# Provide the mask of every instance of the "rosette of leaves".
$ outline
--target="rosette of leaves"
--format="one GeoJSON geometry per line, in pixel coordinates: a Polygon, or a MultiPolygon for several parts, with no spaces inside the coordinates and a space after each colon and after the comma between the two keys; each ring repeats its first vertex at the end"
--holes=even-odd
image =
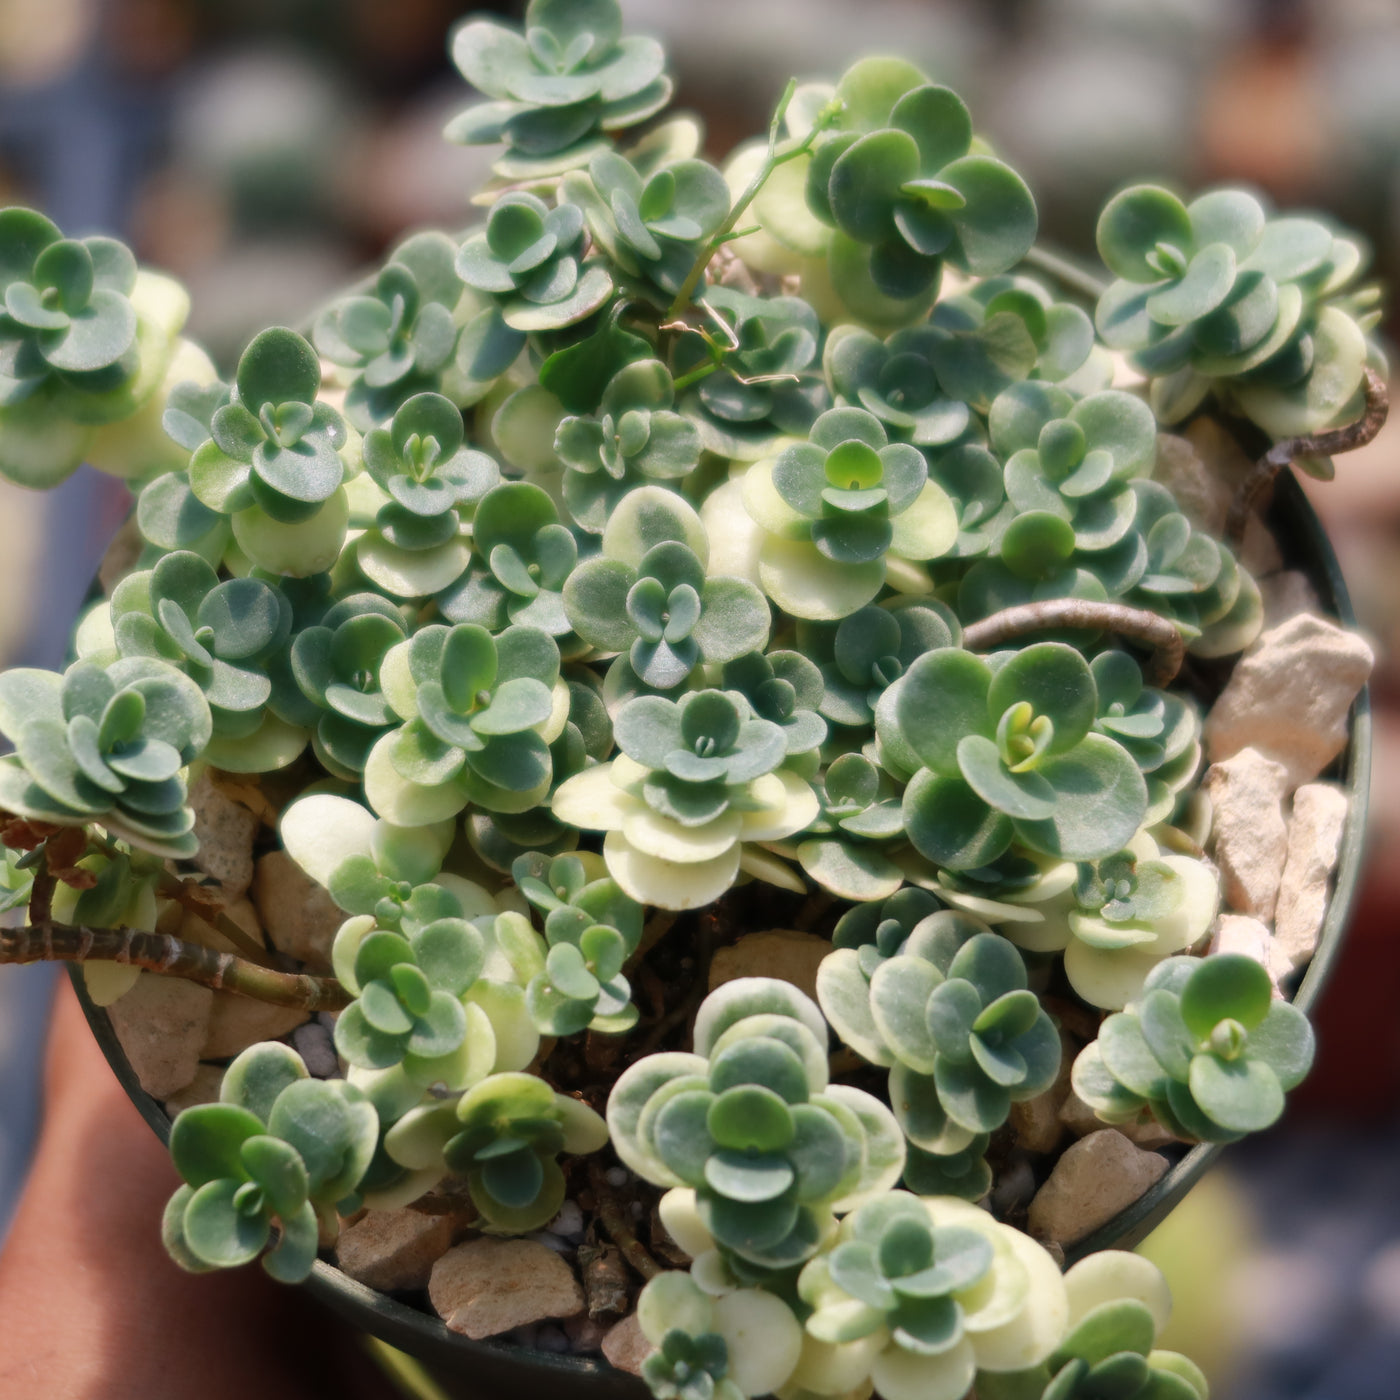
{"type": "Polygon", "coordinates": [[[821,809],[797,849],[798,860],[809,877],[842,899],[875,900],[894,895],[904,880],[904,872],[886,854],[889,847],[903,838],[903,821],[899,792],[891,777],[861,753],[849,752],[834,759],[816,783],[821,809]]]}
{"type": "Polygon", "coordinates": [[[927,1152],[943,1155],[964,1151],[977,1135],[993,1132],[1005,1122],[1012,1103],[1034,1097],[1052,1083],[1060,1065],[1060,1042],[1054,1026],[1027,985],[1025,966],[1018,949],[979,920],[946,910],[922,920],[896,955],[886,958],[867,976],[858,950],[837,950],[822,961],[817,992],[827,1017],[847,1044],[874,1063],[891,1066],[890,1089],[893,1111],[910,1141],[927,1152]]]}
{"type": "Polygon", "coordinates": [[[974,1312],[980,1301],[979,1287],[992,1272],[995,1256],[992,1243],[983,1232],[953,1224],[935,1226],[923,1202],[906,1192],[896,1191],[859,1207],[841,1223],[840,1240],[830,1252],[806,1263],[798,1280],[798,1293],[812,1310],[805,1323],[806,1332],[819,1341],[838,1346],[868,1338],[888,1338],[872,1362],[872,1378],[883,1394],[882,1377],[887,1368],[897,1376],[896,1393],[913,1389],[918,1374],[918,1395],[959,1400],[973,1383],[977,1359],[971,1339],[964,1331],[965,1299],[974,1312]]]}
{"type": "Polygon", "coordinates": [[[895,956],[918,924],[925,918],[945,907],[935,895],[916,886],[909,886],[884,899],[857,903],[841,915],[833,931],[832,940],[834,948],[857,950],[862,969],[869,978],[884,959],[895,956]]]}
{"type": "Polygon", "coordinates": [[[1089,1004],[1116,1011],[1140,997],[1146,977],[1166,958],[1184,951],[1206,935],[1219,908],[1219,881],[1206,861],[1162,850],[1146,831],[1139,831],[1123,850],[1096,862],[1056,863],[1043,870],[1033,868],[1033,877],[997,890],[985,876],[980,882],[961,881],[945,889],[946,902],[988,920],[1020,947],[1034,953],[1063,953],[1065,972],[1076,993],[1089,1004]]]}
{"type": "Polygon", "coordinates": [[[1073,1072],[1074,1089],[1105,1121],[1128,1122],[1148,1113],[1180,1138],[1227,1143],[1272,1125],[1282,1115],[1286,1092],[1301,1082],[1311,1066],[1315,1041],[1308,1020],[1295,1006],[1275,998],[1267,971],[1254,960],[1240,955],[1218,954],[1201,959],[1174,956],[1159,964],[1146,979],[1140,999],[1104,1022],[1098,1039],[1077,1057],[1073,1072]]]}
{"type": "Polygon", "coordinates": [[[553,1091],[540,1077],[516,1071],[500,1071],[475,1084],[441,1114],[453,1118],[441,1155],[450,1171],[466,1176],[474,1205],[489,1224],[504,1232],[522,1233],[541,1228],[561,1209],[565,1194],[565,1179],[557,1161],[558,1153],[587,1154],[600,1150],[609,1138],[604,1120],[580,1100],[553,1091]]]}
{"type": "Polygon", "coordinates": [[[135,374],[139,364],[137,312],[130,299],[138,277],[137,263],[126,246],[111,238],[68,239],[44,216],[24,208],[0,210],[0,404],[2,410],[20,402],[52,383],[91,396],[118,388],[135,374]]]}
{"type": "Polygon", "coordinates": [[[836,408],[823,413],[813,425],[808,442],[791,445],[775,459],[750,466],[743,479],[743,506],[766,534],[758,554],[758,575],[767,594],[793,617],[836,621],[876,598],[886,579],[887,556],[919,561],[938,558],[957,537],[957,512],[941,488],[927,480],[927,462],[918,449],[906,443],[891,442],[882,422],[862,408],[836,408]]]}
{"type": "Polygon", "coordinates": [[[741,1400],[778,1391],[789,1377],[801,1351],[802,1331],[789,1305],[775,1294],[758,1288],[737,1288],[715,1297],[705,1291],[688,1272],[666,1271],[651,1279],[638,1297],[637,1316],[641,1332],[654,1349],[643,1361],[641,1375],[657,1400],[741,1400]]]}
{"type": "Polygon", "coordinates": [[[501,482],[499,466],[488,454],[466,446],[462,414],[451,401],[438,393],[415,394],[400,406],[388,427],[373,427],[365,436],[362,453],[368,474],[387,498],[374,515],[374,532],[359,537],[355,558],[366,576],[394,597],[425,597],[451,585],[467,569],[471,550],[462,528],[470,522],[482,497],[501,482]]]}
{"type": "Polygon", "coordinates": [[[655,481],[677,481],[697,467],[702,449],[700,435],[691,419],[673,410],[675,395],[672,374],[656,359],[643,359],[624,366],[608,381],[596,414],[566,417],[558,424],[554,450],[565,466],[562,495],[572,517],[582,530],[602,535],[610,515],[630,489],[655,481]]]}
{"type": "Polygon", "coordinates": [[[1128,1400],[1208,1400],[1210,1386],[1201,1371],[1185,1355],[1156,1348],[1156,1341],[1170,1318],[1171,1293],[1159,1270],[1143,1257],[1111,1250],[1089,1256],[1072,1267],[1063,1278],[1068,1302],[1068,1328],[1051,1354],[1038,1366],[1001,1375],[984,1373],[978,1376],[978,1393],[990,1400],[1087,1400],[1108,1394],[1128,1400]]]}
{"type": "Polygon", "coordinates": [[[982,279],[958,294],[940,299],[931,317],[932,360],[945,392],[985,415],[998,394],[1020,380],[1033,379],[1055,383],[1071,381],[1081,393],[1107,387],[1112,379],[1112,364],[1106,352],[1097,345],[1093,322],[1079,306],[1056,301],[1033,279],[1013,274],[982,279]]]}
{"type": "Polygon", "coordinates": [[[1004,475],[1006,494],[1018,513],[1003,539],[1003,558],[1024,544],[1032,530],[1072,532],[1063,553],[1079,552],[1091,556],[1112,548],[1128,537],[1136,519],[1137,501],[1129,481],[1153,466],[1156,450],[1156,422],[1145,402],[1120,390],[1106,389],[1068,407],[1068,394],[1046,394],[1038,405],[1022,399],[1015,420],[994,439],[1002,451],[1031,436],[1035,418],[1064,407],[1068,411],[1044,422],[1035,433],[1034,444],[1017,447],[1007,458],[1004,475]]]}
{"type": "Polygon", "coordinates": [[[937,648],[958,645],[962,631],[953,612],[941,603],[902,600],[903,606],[868,605],[854,612],[834,627],[815,625],[798,629],[805,653],[823,658],[821,668],[824,690],[820,711],[827,720],[846,729],[869,730],[880,698],[922,654],[937,648]]]}
{"type": "Polygon", "coordinates": [[[904,302],[922,296],[937,284],[944,262],[980,278],[1004,272],[1022,258],[1036,236],[1036,204],[1021,178],[1008,166],[988,154],[973,153],[973,132],[969,110],[951,89],[929,83],[917,69],[896,60],[872,59],[858,62],[843,77],[835,92],[845,109],[833,132],[818,142],[807,170],[806,199],[811,212],[861,251],[860,268],[882,295],[904,302]]]}
{"type": "Polygon", "coordinates": [[[571,626],[563,605],[563,590],[578,561],[578,542],[568,527],[560,523],[557,506],[540,487],[525,481],[508,481],[489,490],[477,505],[473,525],[473,564],[467,575],[440,595],[439,606],[450,622],[473,622],[493,632],[513,623],[541,629],[566,645],[571,626]]]}
{"type": "Polygon", "coordinates": [[[194,552],[177,551],[163,555],[152,570],[129,574],[114,591],[110,610],[118,652],[123,656],[156,657],[175,665],[200,686],[210,707],[214,734],[227,739],[247,738],[261,726],[272,687],[264,665],[272,652],[286,645],[292,622],[292,610],[274,586],[251,577],[220,581],[211,565],[194,552]]]}
{"type": "Polygon", "coordinates": [[[825,1023],[816,1005],[790,985],[764,978],[743,978],[707,996],[696,1018],[694,1054],[654,1054],[636,1062],[619,1079],[609,1099],[608,1122],[615,1150],[627,1166],[654,1184],[693,1190],[698,1217],[723,1254],[758,1268],[788,1268],[815,1255],[833,1210],[852,1209],[866,1194],[891,1187],[903,1164],[902,1142],[887,1109],[862,1091],[828,1084],[825,1023]]]}
{"type": "Polygon", "coordinates": [[[1048,855],[1075,860],[1095,860],[1121,849],[1140,826],[1147,808],[1147,787],[1136,761],[1117,741],[1093,730],[1099,702],[1093,673],[1079,651],[1060,643],[1036,643],[1002,660],[995,670],[984,660],[954,647],[939,648],[918,659],[882,700],[876,716],[883,750],[899,766],[914,772],[903,797],[904,824],[911,843],[925,858],[956,870],[986,866],[1017,842],[1048,855]]]}
{"type": "Polygon", "coordinates": [[[1191,524],[1170,492],[1158,483],[1141,479],[1131,485],[1138,502],[1135,530],[1144,567],[1123,600],[1170,617],[1188,637],[1190,648],[1196,654],[1210,656],[1231,654],[1250,644],[1262,626],[1262,603],[1257,585],[1235,559],[1229,547],[1191,524]]]}
{"type": "MultiPolygon", "coordinates": [[[[362,918],[344,923],[333,948],[333,962],[340,982],[355,999],[336,1019],[335,1045],[345,1060],[366,1070],[386,1070],[402,1065],[412,1080],[429,1083],[439,1076],[439,1065],[461,1049],[469,1031],[462,999],[484,970],[487,949],[480,930],[459,915],[447,914],[422,922],[425,915],[460,905],[452,894],[429,884],[415,891],[416,899],[398,910],[402,933],[372,926],[366,932],[362,918]]],[[[373,898],[374,879],[361,870],[359,879],[342,865],[331,890],[338,902],[359,909],[373,898]]]]}
{"type": "Polygon", "coordinates": [[[411,395],[437,386],[442,372],[453,360],[459,334],[453,314],[464,287],[454,268],[457,246],[444,234],[422,232],[398,247],[369,287],[331,303],[318,317],[312,334],[315,347],[328,360],[353,372],[346,400],[346,415],[362,432],[385,420],[411,395]]]}
{"type": "Polygon", "coordinates": [[[662,48],[654,39],[622,34],[622,13],[616,0],[532,0],[526,9],[523,33],[486,18],[473,19],[454,33],[451,57],[465,79],[489,99],[462,112],[446,126],[447,139],[463,144],[505,143],[506,152],[492,164],[497,175],[508,180],[530,180],[556,174],[586,162],[596,151],[609,149],[608,134],[642,122],[665,106],[673,92],[662,48]]]}
{"type": "Polygon", "coordinates": [[[720,672],[721,688],[741,694],[757,717],[775,723],[784,730],[789,766],[804,772],[815,763],[816,750],[825,742],[829,727],[819,711],[824,693],[822,671],[806,656],[796,650],[777,650],[768,652],[752,651],[724,664],[720,672]]]}
{"type": "Polygon", "coordinates": [[[0,675],[0,730],[16,751],[0,760],[0,806],[26,819],[62,825],[97,823],[131,845],[173,858],[190,859],[198,848],[182,770],[203,752],[213,732],[209,707],[198,685],[169,663],[146,656],[118,660],[106,668],[78,660],[62,674],[20,667],[0,675]]]}
{"type": "Polygon", "coordinates": [[[1201,726],[1198,712],[1191,702],[1179,695],[1145,686],[1140,665],[1124,651],[1110,649],[1091,660],[1099,705],[1094,730],[1115,740],[1133,756],[1148,782],[1149,803],[1145,826],[1170,817],[1182,788],[1193,779],[1199,765],[1201,726]]]}
{"type": "Polygon", "coordinates": [[[1279,436],[1316,431],[1338,416],[1360,389],[1367,353],[1365,330],[1340,304],[1324,304],[1347,285],[1361,262],[1360,249],[1315,218],[1269,216],[1257,199],[1242,190],[1220,189],[1201,195],[1188,205],[1162,187],[1138,185],[1121,192],[1102,210],[1097,233],[1100,256],[1117,279],[1100,298],[1095,318],[1099,333],[1110,348],[1126,350],[1143,373],[1165,377],[1154,393],[1154,406],[1168,423],[1186,416],[1216,386],[1229,390],[1267,432],[1279,436]]]}
{"type": "Polygon", "coordinates": [[[958,534],[944,557],[953,560],[973,560],[999,549],[1002,536],[1016,516],[1016,508],[1006,499],[1003,464],[994,453],[980,443],[963,441],[928,454],[929,479],[940,487],[953,503],[958,523],[958,534]]]}
{"type": "Polygon", "coordinates": [[[957,440],[967,431],[971,418],[967,403],[942,388],[935,358],[947,338],[931,323],[897,330],[884,340],[867,331],[852,326],[829,338],[825,358],[826,371],[838,400],[863,408],[880,420],[896,439],[924,447],[944,446],[957,440]]]}
{"type": "Polygon", "coordinates": [[[643,293],[664,306],[682,285],[706,242],[723,223],[730,210],[729,190],[719,170],[701,159],[687,158],[671,161],[645,173],[616,151],[600,151],[588,161],[586,169],[571,170],[563,179],[560,196],[581,209],[595,243],[607,256],[610,262],[643,293]]]}
{"type": "Polygon", "coordinates": [[[706,313],[715,324],[681,340],[676,347],[677,369],[697,373],[706,362],[717,367],[697,383],[684,403],[707,450],[735,460],[752,461],[766,456],[784,436],[805,438],[818,415],[833,405],[818,362],[823,329],[811,304],[798,297],[758,297],[722,284],[708,288],[704,298],[706,313]]]}
{"type": "Polygon", "coordinates": [[[981,1201],[992,1189],[993,1176],[985,1155],[990,1145],[991,1134],[976,1134],[966,1147],[956,1152],[940,1154],[930,1152],[910,1143],[902,1182],[905,1188],[920,1196],[948,1196],[971,1202],[981,1201]]]}
{"type": "MultiPolygon", "coordinates": [[[[778,724],[754,717],[743,697],[733,692],[700,689],[674,701],[651,695],[625,702],[613,719],[619,757],[572,776],[555,791],[551,803],[556,819],[584,830],[606,830],[603,852],[610,874],[632,899],[670,909],[697,908],[719,897],[733,882],[745,860],[744,843],[776,841],[805,829],[817,814],[817,798],[805,780],[781,769],[787,752],[785,732],[778,724]]],[[[773,862],[748,861],[753,874],[771,879],[773,862]]]]}
{"type": "Polygon", "coordinates": [[[217,1103],[197,1105],[178,1114],[170,1132],[170,1156],[183,1181],[166,1208],[162,1230],[164,1245],[177,1264],[193,1272],[241,1266],[258,1257],[278,1230],[277,1245],[262,1259],[264,1269],[280,1282],[304,1281],[315,1262],[321,1228],[336,1229],[336,1206],[346,1202],[347,1213],[375,1153],[379,1132],[379,1118],[365,1096],[343,1080],[312,1080],[299,1056],[285,1045],[271,1041],[248,1048],[228,1066],[217,1103]]]}
{"type": "Polygon", "coordinates": [[[745,578],[708,577],[702,559],[683,538],[661,539],[633,563],[631,541],[619,529],[604,532],[601,554],[579,564],[564,586],[564,606],[574,632],[599,651],[625,653],[610,667],[604,693],[613,698],[641,690],[670,691],[684,684],[698,665],[729,662],[766,645],[772,619],[763,592],[745,578]],[[623,558],[610,553],[610,542],[623,558]]]}
{"type": "Polygon", "coordinates": [[[366,789],[371,802],[385,817],[400,818],[412,814],[416,802],[423,816],[436,820],[450,816],[471,801],[490,810],[522,811],[537,805],[548,789],[552,773],[550,746],[567,713],[559,713],[554,733],[543,733],[555,718],[560,653],[552,637],[537,628],[512,625],[495,637],[476,624],[430,625],[419,630],[383,669],[387,703],[403,725],[385,739],[367,765],[366,789]]]}
{"type": "Polygon", "coordinates": [[[188,478],[195,500],[228,520],[241,555],[269,574],[305,577],[331,569],[339,557],[349,518],[349,502],[341,484],[358,461],[358,443],[336,409],[316,399],[320,376],[319,362],[311,346],[290,330],[274,328],[255,337],[240,362],[234,397],[211,415],[211,436],[200,445],[190,460],[188,478]]]}
{"type": "Polygon", "coordinates": [[[513,191],[501,196],[492,206],[484,231],[466,239],[456,256],[455,270],[465,284],[496,297],[505,325],[518,332],[555,330],[580,322],[602,306],[613,293],[613,280],[606,267],[598,263],[584,263],[584,218],[575,203],[562,203],[552,210],[541,198],[526,191],[513,191]]]}
{"type": "Polygon", "coordinates": [[[384,693],[379,670],[388,651],[406,638],[406,626],[397,608],[375,593],[351,594],[330,608],[318,624],[298,631],[290,651],[293,676],[304,697],[320,711],[312,741],[319,761],[334,775],[352,781],[357,780],[377,739],[387,729],[398,725],[399,719],[384,693]]]}
{"type": "Polygon", "coordinates": [[[544,934],[548,947],[544,970],[533,977],[526,988],[527,1003],[542,1034],[569,1035],[585,1030],[618,1035],[631,1029],[639,1017],[622,966],[639,945],[642,933],[642,909],[608,875],[591,875],[583,859],[575,855],[550,857],[533,852],[517,858],[511,872],[520,891],[544,917],[544,934]]]}

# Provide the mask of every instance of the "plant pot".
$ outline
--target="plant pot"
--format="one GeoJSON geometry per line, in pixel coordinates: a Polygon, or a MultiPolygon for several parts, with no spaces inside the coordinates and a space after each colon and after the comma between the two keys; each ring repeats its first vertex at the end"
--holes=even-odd
{"type": "MultiPolygon", "coordinates": [[[[325,1262],[318,1262],[304,1287],[349,1323],[420,1359],[450,1393],[478,1397],[510,1394],[550,1394],[567,1400],[646,1395],[639,1381],[596,1359],[530,1352],[505,1344],[471,1341],[450,1331],[440,1319],[357,1283],[325,1262]]],[[[1316,951],[1294,998],[1305,1012],[1317,1001],[1339,952],[1360,873],[1368,799],[1371,735],[1368,693],[1364,688],[1353,703],[1348,749],[1334,762],[1330,775],[1345,788],[1350,805],[1332,894],[1316,951]]],[[[1268,519],[1287,566],[1306,573],[1325,609],[1349,627],[1355,622],[1340,566],[1319,521],[1296,480],[1287,472],[1280,477],[1268,519]]],[[[1068,1262],[1104,1248],[1132,1248],[1157,1226],[1217,1159],[1220,1147],[1202,1145],[1190,1150],[1145,1195],[1068,1251],[1068,1262]]],[[[128,1095],[163,1142],[169,1137],[170,1120],[163,1106],[142,1089],[105,1012],[91,1005],[78,969],[69,969],[90,1027],[128,1095]]]]}

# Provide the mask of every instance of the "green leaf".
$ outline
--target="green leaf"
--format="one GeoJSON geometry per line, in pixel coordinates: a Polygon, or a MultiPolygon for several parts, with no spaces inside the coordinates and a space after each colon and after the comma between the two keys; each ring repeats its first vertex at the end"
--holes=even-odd
{"type": "Polygon", "coordinates": [[[1285,1092],[1295,1088],[1306,1076],[1311,1066],[1314,1053],[1314,1034],[1306,1016],[1290,1003],[1274,1000],[1264,1020],[1249,1031],[1248,1055],[1268,1066],[1274,1072],[1285,1092]]]}
{"type": "Polygon", "coordinates": [[[240,403],[256,416],[265,405],[276,406],[287,402],[314,403],[321,379],[319,360],[314,349],[305,339],[287,328],[273,328],[264,331],[254,338],[240,358],[236,379],[240,403]]]}
{"type": "Polygon", "coordinates": [[[1100,255],[1114,275],[1137,283],[1156,282],[1163,275],[1149,259],[1160,243],[1166,243],[1183,253],[1190,252],[1194,242],[1191,217],[1185,205],[1168,191],[1155,186],[1139,185],[1123,190],[1105,206],[1098,223],[1097,240],[1100,255]]]}
{"type": "Polygon", "coordinates": [[[182,1225],[184,1240],[191,1252],[205,1264],[221,1268],[237,1267],[256,1258],[270,1238],[270,1227],[264,1214],[245,1214],[235,1202],[242,1188],[237,1181],[224,1179],[210,1182],[196,1190],[186,1207],[182,1225]]]}
{"type": "Polygon", "coordinates": [[[879,243],[893,234],[893,211],[903,186],[919,175],[919,147],[907,132],[885,129],[860,138],[839,157],[832,168],[828,189],[831,210],[838,227],[850,237],[864,243],[879,243]]]}
{"type": "Polygon", "coordinates": [[[1016,821],[1017,837],[1039,851],[1071,860],[1097,860],[1122,848],[1139,828],[1147,808],[1147,786],[1135,761],[1121,746],[1106,737],[1090,733],[1071,751],[1046,760],[1038,770],[1056,791],[1055,815],[1043,821],[1016,821]]]}
{"type": "Polygon", "coordinates": [[[970,155],[945,166],[938,177],[962,194],[966,206],[948,213],[956,235],[947,255],[954,264],[977,276],[991,276],[1005,271],[1019,262],[1034,241],[1037,225],[1036,207],[1028,187],[1010,167],[990,156],[970,155]]]}
{"type": "Polygon", "coordinates": [[[940,776],[926,770],[917,773],[904,794],[902,812],[907,834],[917,850],[928,859],[954,869],[971,869],[986,865],[1005,852],[1011,843],[1013,832],[1011,820],[990,807],[979,797],[961,776],[940,776]]]}
{"type": "Polygon", "coordinates": [[[1078,650],[1060,643],[1036,643],[1016,653],[993,674],[987,693],[988,713],[999,716],[1017,702],[1028,702],[1035,714],[1052,720],[1055,732],[1046,753],[1053,755],[1075,749],[1090,730],[1096,717],[1097,691],[1090,668],[1078,650]]]}
{"type": "Polygon", "coordinates": [[[1242,1133],[1261,1131],[1277,1121],[1284,1108],[1284,1094],[1277,1077],[1268,1065],[1248,1055],[1229,1061],[1211,1053],[1195,1055],[1191,1063],[1189,1083],[1192,1098],[1207,1116],[1229,1132],[1242,1133]]]}
{"type": "Polygon", "coordinates": [[[902,734],[920,758],[933,772],[950,775],[958,772],[958,744],[965,735],[978,734],[990,739],[994,731],[986,703],[993,676],[985,662],[960,648],[946,647],[933,650],[918,659],[908,670],[897,694],[896,713],[902,734]]]}
{"type": "Polygon", "coordinates": [[[1202,960],[1185,983],[1180,996],[1181,1015],[1188,1030],[1201,1041],[1205,1041],[1219,1022],[1227,1018],[1235,1020],[1251,1031],[1264,1020],[1272,1004],[1272,985],[1265,969],[1253,959],[1237,954],[1216,954],[1202,960]]]}
{"type": "Polygon", "coordinates": [[[963,777],[975,793],[990,806],[1010,817],[1031,820],[1050,818],[1056,810],[1057,795],[1050,783],[1035,771],[1017,772],[1004,766],[996,743],[980,735],[967,735],[959,742],[957,751],[959,767],[963,777]]]}
{"type": "Polygon", "coordinates": [[[173,1162],[187,1184],[196,1188],[223,1178],[244,1179],[241,1152],[246,1142],[267,1132],[264,1122],[247,1109],[228,1102],[195,1106],[178,1115],[171,1129],[170,1148],[173,1162]]]}

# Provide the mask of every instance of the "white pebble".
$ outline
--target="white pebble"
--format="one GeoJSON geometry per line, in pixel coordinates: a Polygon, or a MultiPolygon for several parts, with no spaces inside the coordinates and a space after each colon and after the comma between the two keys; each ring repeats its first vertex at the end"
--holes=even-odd
{"type": "Polygon", "coordinates": [[[618,1166],[607,1170],[605,1177],[608,1184],[616,1188],[620,1188],[626,1186],[630,1180],[630,1174],[624,1167],[618,1166]]]}
{"type": "Polygon", "coordinates": [[[584,1221],[581,1209],[575,1201],[567,1200],[563,1205],[557,1215],[546,1228],[552,1234],[567,1238],[582,1234],[584,1227],[584,1221]]]}

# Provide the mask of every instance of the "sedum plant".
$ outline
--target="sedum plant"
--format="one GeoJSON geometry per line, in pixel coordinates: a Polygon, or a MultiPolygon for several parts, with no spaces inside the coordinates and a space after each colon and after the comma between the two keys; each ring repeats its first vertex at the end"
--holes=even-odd
{"type": "Polygon", "coordinates": [[[68,670],[0,675],[0,907],[30,909],[28,926],[0,931],[0,961],[74,960],[97,1004],[117,1004],[147,970],[334,1019],[337,1062],[317,1081],[285,1044],[253,1046],[226,1069],[221,1098],[177,1117],[167,1248],[195,1271],[251,1261],[298,1281],[354,1212],[472,1201],[483,1233],[534,1234],[576,1197],[594,1241],[653,1277],[637,1300],[647,1382],[662,1400],[884,1396],[884,1400],[1206,1400],[1199,1371],[1156,1345],[1169,1305],[1159,1274],[1132,1255],[1097,1254],[1068,1270],[1009,1222],[1025,1174],[1051,1170],[1011,1111],[1055,1086],[1066,1027],[1103,1026],[1073,1064],[1073,1088],[1109,1124],[1154,1119],[1181,1141],[1228,1141],[1274,1122],[1312,1059],[1312,1032],[1256,962],[1198,954],[1221,907],[1200,790],[1203,705],[1263,624],[1261,589],[1156,470],[1160,431],[1207,409],[1274,442],[1229,512],[1234,538],[1263,478],[1294,458],[1327,476],[1330,454],[1373,437],[1385,413],[1359,244],[1320,219],[1271,214],[1244,192],[1130,188],[1109,201],[1098,230],[1110,284],[1035,249],[1036,209],[1023,180],[977,137],[962,101],[899,58],[863,58],[835,83],[789,84],[762,139],[717,168],[692,117],[651,121],[672,91],[659,45],[625,33],[617,0],[531,0],[520,28],[472,17],[454,33],[453,60],[482,98],[448,126],[451,139],[498,148],[469,227],[413,235],[298,332],[268,328],[222,370],[182,337],[185,294],[109,238],[70,239],[33,211],[0,210],[0,473],[24,486],[56,485],[84,459],[132,485],[130,566],[81,617],[68,670]],[[216,852],[199,849],[214,800],[237,801],[341,915],[326,966],[271,954],[222,909],[216,852]],[[828,938],[811,997],[787,981],[724,971],[763,945],[797,956],[793,930],[828,938]],[[691,1269],[654,1269],[639,1227],[652,1208],[691,1269]]]}

